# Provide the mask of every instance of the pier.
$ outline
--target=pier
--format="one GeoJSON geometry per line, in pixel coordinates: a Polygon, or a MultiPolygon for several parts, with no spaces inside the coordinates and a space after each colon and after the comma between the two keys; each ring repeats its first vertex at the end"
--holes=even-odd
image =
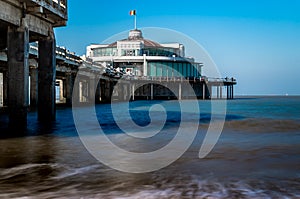
{"type": "MultiPolygon", "coordinates": [[[[64,47],[56,46],[54,28],[65,26],[68,18],[66,0],[27,0],[23,1],[11,0],[0,0],[0,106],[1,112],[7,113],[9,117],[9,128],[26,129],[27,125],[27,114],[29,110],[37,110],[39,122],[48,122],[55,121],[57,103],[70,106],[74,103],[109,103],[113,101],[136,100],[175,99],[180,100],[196,98],[201,99],[234,99],[233,87],[236,83],[235,78],[212,78],[203,76],[188,78],[175,75],[171,77],[159,76],[147,76],[147,70],[143,74],[129,75],[125,74],[121,77],[116,74],[107,75],[106,70],[107,66],[80,57],[64,47]],[[188,90],[190,86],[194,90],[188,90]]],[[[149,62],[149,67],[153,67],[154,62],[149,62]]],[[[147,59],[145,54],[143,60],[147,59]]],[[[181,73],[177,70],[176,74],[181,73]]]]}
{"type": "Polygon", "coordinates": [[[1,63],[1,70],[3,78],[3,104],[8,106],[9,122],[10,128],[22,127],[26,128],[27,122],[27,114],[29,102],[29,75],[30,69],[29,65],[30,61],[29,44],[31,42],[38,41],[39,45],[38,52],[38,58],[37,62],[38,66],[36,73],[38,77],[36,88],[37,87],[38,92],[37,96],[38,100],[38,116],[40,121],[48,121],[55,120],[55,106],[54,102],[55,94],[56,64],[56,53],[55,55],[56,44],[54,32],[54,27],[66,26],[67,16],[67,0],[58,0],[54,1],[50,0],[27,0],[23,1],[13,0],[0,0],[0,48],[2,56],[5,54],[7,58],[7,62],[1,63]]]}

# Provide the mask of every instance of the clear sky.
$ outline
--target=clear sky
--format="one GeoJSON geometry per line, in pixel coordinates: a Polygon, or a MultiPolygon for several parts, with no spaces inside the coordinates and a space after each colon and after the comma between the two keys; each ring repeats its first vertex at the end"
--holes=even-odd
{"type": "Polygon", "coordinates": [[[112,35],[133,29],[133,17],[129,15],[129,11],[133,9],[137,10],[138,27],[160,27],[175,30],[189,36],[200,44],[210,55],[218,67],[223,76],[233,77],[237,78],[236,94],[257,95],[291,95],[300,94],[300,0],[244,0],[157,0],[116,0],[112,1],[102,0],[68,0],[69,19],[66,27],[56,28],[57,45],[64,46],[79,55],[85,54],[85,47],[92,43],[101,43],[112,35]]]}

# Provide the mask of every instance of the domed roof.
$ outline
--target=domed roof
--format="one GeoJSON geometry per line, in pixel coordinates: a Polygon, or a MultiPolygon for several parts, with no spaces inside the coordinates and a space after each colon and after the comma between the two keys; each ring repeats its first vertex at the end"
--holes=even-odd
{"type": "MultiPolygon", "coordinates": [[[[119,40],[122,41],[140,41],[144,43],[144,47],[155,48],[163,47],[160,44],[154,41],[146,39],[143,38],[141,30],[135,29],[136,30],[131,30],[129,33],[129,37],[127,39],[119,40]]],[[[110,44],[108,47],[117,47],[117,41],[115,42],[110,44]]]]}

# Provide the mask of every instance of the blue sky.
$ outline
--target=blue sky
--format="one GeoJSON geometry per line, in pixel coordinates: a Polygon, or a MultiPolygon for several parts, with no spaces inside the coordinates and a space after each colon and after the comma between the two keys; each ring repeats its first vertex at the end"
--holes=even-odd
{"type": "Polygon", "coordinates": [[[65,46],[70,50],[80,55],[85,54],[85,47],[92,43],[100,43],[113,35],[133,28],[133,17],[129,16],[129,11],[133,9],[137,10],[138,27],[160,27],[175,30],[189,36],[197,42],[207,51],[218,67],[223,76],[233,77],[237,78],[236,94],[255,95],[300,95],[300,87],[299,81],[300,73],[300,1],[296,0],[275,1],[259,0],[244,1],[236,0],[188,0],[184,1],[174,0],[154,0],[150,1],[140,0],[117,0],[113,1],[93,0],[80,1],[76,0],[68,0],[69,19],[66,27],[55,28],[57,45],[65,46]]]}

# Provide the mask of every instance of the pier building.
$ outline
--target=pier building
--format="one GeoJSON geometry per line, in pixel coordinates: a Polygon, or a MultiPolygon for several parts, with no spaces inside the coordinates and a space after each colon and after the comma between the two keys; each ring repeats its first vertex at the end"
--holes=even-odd
{"type": "Polygon", "coordinates": [[[94,62],[100,63],[106,67],[114,69],[117,68],[129,75],[149,77],[165,77],[169,78],[182,76],[186,78],[194,77],[199,78],[201,75],[201,68],[204,64],[195,62],[194,58],[190,57],[185,57],[185,48],[183,44],[179,43],[159,43],[144,38],[140,29],[130,30],[128,38],[109,44],[94,44],[87,47],[86,57],[94,62]]]}

